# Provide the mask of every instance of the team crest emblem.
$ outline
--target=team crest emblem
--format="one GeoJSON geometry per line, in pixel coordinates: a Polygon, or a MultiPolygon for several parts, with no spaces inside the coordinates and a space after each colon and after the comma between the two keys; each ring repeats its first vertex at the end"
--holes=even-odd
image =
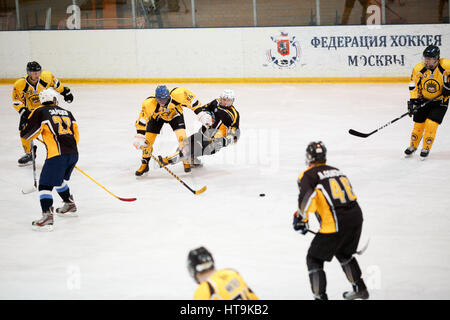
{"type": "Polygon", "coordinates": [[[285,68],[294,68],[300,59],[301,52],[299,43],[294,35],[290,37],[288,33],[284,32],[280,32],[279,36],[271,37],[273,44],[273,48],[266,51],[266,61],[262,66],[267,66],[271,65],[280,69],[285,68]]]}
{"type": "Polygon", "coordinates": [[[427,81],[426,81],[424,85],[426,89],[429,93],[433,94],[439,91],[440,87],[439,83],[436,81],[432,79],[431,79],[427,81]]]}

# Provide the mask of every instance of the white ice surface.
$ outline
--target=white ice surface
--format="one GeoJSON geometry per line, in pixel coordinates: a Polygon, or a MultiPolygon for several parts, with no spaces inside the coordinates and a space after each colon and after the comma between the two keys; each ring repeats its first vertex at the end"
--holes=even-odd
{"type": "MultiPolygon", "coordinates": [[[[237,96],[235,104],[241,115],[241,140],[237,145],[221,150],[219,154],[203,158],[204,167],[186,175],[179,164],[172,170],[194,188],[207,187],[205,194],[195,196],[164,170],[159,169],[138,180],[134,174],[140,163],[140,153],[133,148],[134,126],[142,101],[153,93],[155,85],[70,85],[75,98],[70,106],[60,99],[62,106],[71,109],[80,127],[79,167],[120,197],[137,197],[137,202],[120,202],[75,169],[69,185],[79,209],[79,218],[56,218],[54,233],[39,233],[31,230],[31,221],[41,215],[38,192],[23,196],[21,189],[32,184],[32,167],[17,167],[17,160],[23,153],[17,131],[18,116],[11,106],[11,85],[0,85],[0,155],[0,299],[191,299],[196,286],[186,270],[186,257],[190,249],[202,245],[212,251],[218,268],[230,267],[239,271],[252,289],[263,299],[312,299],[305,259],[312,235],[303,236],[293,231],[290,220],[297,206],[297,177],[305,169],[304,156],[306,145],[313,140],[322,139],[328,148],[329,164],[338,167],[349,176],[365,217],[360,247],[370,238],[370,244],[365,254],[358,258],[373,299],[448,299],[450,291],[450,143],[450,127],[448,117],[439,128],[429,159],[423,162],[416,155],[410,159],[403,158],[403,150],[408,146],[412,121],[407,117],[365,139],[348,135],[348,128],[369,132],[407,111],[408,85],[392,84],[291,84],[228,85],[176,84],[189,88],[205,103],[213,99],[226,87],[234,89],[237,96]]],[[[326,265],[329,299],[341,299],[342,292],[350,287],[336,259],[326,265]]],[[[155,152],[165,154],[175,150],[177,143],[170,127],[166,126],[156,141],[155,152]]],[[[200,127],[191,110],[186,110],[185,115],[189,135],[200,127]]],[[[39,144],[37,160],[38,174],[45,159],[45,148],[39,144]]],[[[55,206],[62,202],[54,190],[55,206]]],[[[311,228],[317,230],[317,224],[312,216],[311,228]]]]}

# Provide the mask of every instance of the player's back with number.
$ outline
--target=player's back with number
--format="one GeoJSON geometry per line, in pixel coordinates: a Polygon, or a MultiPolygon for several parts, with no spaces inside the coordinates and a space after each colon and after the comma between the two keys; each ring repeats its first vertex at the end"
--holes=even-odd
{"type": "Polygon", "coordinates": [[[300,189],[299,200],[299,206],[304,214],[315,213],[321,224],[320,233],[333,233],[338,231],[341,224],[354,225],[362,222],[362,214],[358,204],[357,199],[350,182],[346,175],[337,168],[324,164],[310,167],[299,176],[298,184],[300,189]]]}
{"type": "Polygon", "coordinates": [[[231,269],[223,269],[215,272],[208,280],[201,283],[194,294],[194,300],[258,300],[258,298],[248,286],[238,272],[231,269]]]}
{"type": "Polygon", "coordinates": [[[43,105],[33,111],[28,120],[26,127],[22,130],[21,135],[26,139],[33,139],[41,134],[44,142],[47,148],[47,159],[64,154],[74,154],[78,153],[77,144],[79,138],[77,122],[71,112],[62,108],[54,104],[50,105],[43,105]]]}

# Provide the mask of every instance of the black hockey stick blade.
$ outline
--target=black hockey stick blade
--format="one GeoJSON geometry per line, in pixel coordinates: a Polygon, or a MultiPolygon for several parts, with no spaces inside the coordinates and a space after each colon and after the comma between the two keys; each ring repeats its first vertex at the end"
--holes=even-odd
{"type": "Polygon", "coordinates": [[[368,137],[377,131],[377,130],[374,131],[370,133],[362,133],[353,129],[349,129],[349,134],[360,137],[364,138],[368,137]]]}

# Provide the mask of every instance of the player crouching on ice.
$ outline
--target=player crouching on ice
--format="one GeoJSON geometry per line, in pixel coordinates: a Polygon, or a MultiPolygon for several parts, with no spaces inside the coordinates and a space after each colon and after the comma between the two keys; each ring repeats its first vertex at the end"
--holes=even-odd
{"type": "Polygon", "coordinates": [[[238,111],[234,108],[235,95],[233,90],[227,89],[222,92],[219,98],[215,99],[209,103],[193,111],[198,115],[199,121],[203,124],[198,132],[188,137],[187,142],[182,149],[178,148],[176,152],[172,155],[167,157],[158,156],[160,164],[164,165],[175,164],[181,161],[188,161],[193,168],[202,166],[201,161],[197,158],[204,155],[209,155],[214,154],[222,148],[236,143],[240,136],[239,122],[240,118],[238,111]]]}
{"type": "MultiPolygon", "coordinates": [[[[153,145],[164,124],[169,123],[176,136],[180,149],[184,147],[184,144],[187,139],[185,128],[186,129],[183,113],[183,107],[193,110],[194,112],[201,107],[201,103],[191,91],[187,89],[179,87],[175,88],[170,91],[165,85],[158,85],[155,91],[155,95],[149,97],[143,102],[139,117],[135,124],[137,132],[133,144],[136,149],[142,150],[142,158],[141,165],[135,173],[136,176],[140,176],[149,171],[149,162],[152,156],[153,149],[153,145]]],[[[190,172],[190,164],[185,160],[183,163],[185,172],[190,172]]]]}
{"type": "Polygon", "coordinates": [[[40,175],[38,188],[40,196],[39,195],[42,212],[42,218],[32,222],[32,226],[33,230],[42,231],[53,231],[53,202],[52,191],[54,186],[64,202],[63,206],[56,209],[58,216],[76,216],[77,209],[67,183],[78,160],[78,151],[77,146],[79,139],[78,126],[71,112],[58,106],[55,90],[51,88],[43,90],[39,93],[39,97],[41,105],[34,110],[26,121],[20,128],[20,134],[22,138],[28,141],[35,139],[41,135],[47,150],[47,156],[40,175]]]}

